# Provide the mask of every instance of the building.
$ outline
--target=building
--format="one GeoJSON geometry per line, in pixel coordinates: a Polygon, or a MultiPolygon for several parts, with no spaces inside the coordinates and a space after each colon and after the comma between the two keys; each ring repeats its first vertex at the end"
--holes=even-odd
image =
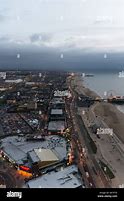
{"type": "Polygon", "coordinates": [[[50,103],[53,104],[65,104],[65,102],[61,97],[57,98],[59,97],[54,97],[51,101],[50,103]]]}
{"type": "Polygon", "coordinates": [[[47,167],[67,159],[67,143],[65,139],[59,136],[54,136],[50,135],[52,136],[46,136],[44,140],[42,141],[35,141],[33,140],[27,141],[25,137],[21,136],[19,136],[7,137],[1,140],[1,145],[0,149],[1,155],[9,161],[15,166],[18,168],[23,167],[25,170],[32,171],[35,164],[37,166],[37,170],[40,169],[47,167]]]}
{"type": "Polygon", "coordinates": [[[57,172],[53,171],[43,175],[42,176],[32,180],[28,181],[26,185],[30,188],[80,188],[82,187],[81,178],[78,172],[78,170],[77,166],[73,165],[72,165],[65,168],[64,169],[57,172]]]}
{"type": "Polygon", "coordinates": [[[62,134],[66,127],[65,126],[65,121],[50,121],[48,125],[48,133],[51,134],[60,134],[58,133],[62,134]]]}
{"type": "Polygon", "coordinates": [[[3,78],[1,79],[6,79],[6,72],[0,72],[0,79],[3,78]]]}
{"type": "Polygon", "coordinates": [[[53,121],[61,120],[65,120],[65,115],[62,109],[51,109],[50,116],[50,120],[55,120],[53,121]]]}
{"type": "Polygon", "coordinates": [[[33,82],[26,82],[25,85],[30,85],[28,86],[32,85],[35,85],[37,83],[33,82]]]}
{"type": "Polygon", "coordinates": [[[52,165],[60,161],[59,160],[59,159],[52,150],[48,149],[37,148],[39,149],[35,149],[29,152],[28,151],[28,156],[30,159],[32,164],[37,165],[39,169],[42,168],[49,167],[47,166],[52,165]]]}
{"type": "Polygon", "coordinates": [[[23,82],[23,80],[21,79],[18,79],[14,80],[5,80],[6,83],[13,83],[17,84],[23,82]]]}
{"type": "Polygon", "coordinates": [[[53,108],[60,109],[64,109],[65,107],[65,102],[61,97],[57,98],[59,97],[56,97],[52,99],[50,103],[50,106],[53,108]]]}
{"type": "Polygon", "coordinates": [[[9,88],[4,87],[0,87],[0,91],[5,91],[9,88]]]}
{"type": "Polygon", "coordinates": [[[10,142],[5,145],[7,146],[3,146],[2,153],[4,154],[4,158],[5,157],[12,163],[14,163],[20,165],[25,164],[23,163],[27,162],[27,157],[26,153],[23,152],[23,150],[19,149],[19,147],[14,144],[13,144],[10,142]]]}
{"type": "Polygon", "coordinates": [[[51,115],[56,115],[60,116],[63,115],[63,110],[61,109],[51,109],[51,115]]]}

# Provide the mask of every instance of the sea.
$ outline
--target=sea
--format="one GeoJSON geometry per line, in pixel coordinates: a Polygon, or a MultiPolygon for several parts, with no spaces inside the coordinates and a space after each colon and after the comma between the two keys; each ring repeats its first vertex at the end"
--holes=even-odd
{"type": "MultiPolygon", "coordinates": [[[[95,72],[94,74],[93,72],[93,77],[82,77],[82,79],[84,83],[84,85],[94,91],[100,96],[103,98],[108,97],[112,94],[114,96],[124,96],[124,79],[123,72],[117,72],[119,73],[111,72],[107,73],[101,72],[95,72]],[[121,75],[123,76],[120,76],[121,75]]],[[[124,105],[116,105],[116,106],[120,111],[124,113],[124,105]]]]}

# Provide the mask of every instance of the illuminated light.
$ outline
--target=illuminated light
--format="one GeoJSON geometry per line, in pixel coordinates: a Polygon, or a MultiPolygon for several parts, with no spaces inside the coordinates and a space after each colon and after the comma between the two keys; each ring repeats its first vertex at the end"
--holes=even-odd
{"type": "Polygon", "coordinates": [[[21,175],[28,178],[33,176],[32,175],[32,174],[24,171],[22,170],[18,170],[17,172],[21,175]]]}
{"type": "Polygon", "coordinates": [[[68,154],[69,160],[69,164],[71,164],[73,162],[74,156],[70,154],[68,154]]]}
{"type": "Polygon", "coordinates": [[[29,171],[31,169],[28,167],[24,166],[20,166],[20,170],[21,169],[25,171],[29,171]]]}

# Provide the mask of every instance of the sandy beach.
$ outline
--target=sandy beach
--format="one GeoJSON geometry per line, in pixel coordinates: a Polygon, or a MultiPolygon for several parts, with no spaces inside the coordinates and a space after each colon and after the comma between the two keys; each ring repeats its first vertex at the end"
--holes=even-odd
{"type": "MultiPolygon", "coordinates": [[[[114,105],[106,102],[102,102],[100,103],[96,103],[97,107],[94,107],[94,111],[96,115],[100,116],[104,121],[111,129],[112,127],[114,132],[120,140],[124,143],[124,113],[123,113],[117,109],[118,108],[114,105]]],[[[88,88],[85,87],[83,83],[82,78],[79,76],[75,76],[75,77],[73,81],[76,87],[76,91],[80,94],[82,93],[91,97],[96,98],[94,97],[99,97],[99,95],[93,91],[92,91],[88,88]]]]}

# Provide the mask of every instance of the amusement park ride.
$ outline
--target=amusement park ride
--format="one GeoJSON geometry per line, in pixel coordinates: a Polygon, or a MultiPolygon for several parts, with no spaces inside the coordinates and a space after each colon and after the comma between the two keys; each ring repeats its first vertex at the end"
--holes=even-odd
{"type": "Polygon", "coordinates": [[[124,104],[124,96],[120,96],[114,95],[117,93],[115,91],[111,90],[107,92],[106,93],[104,96],[104,98],[98,97],[96,97],[94,101],[96,101],[103,102],[101,101],[106,102],[117,104],[124,104]]]}

